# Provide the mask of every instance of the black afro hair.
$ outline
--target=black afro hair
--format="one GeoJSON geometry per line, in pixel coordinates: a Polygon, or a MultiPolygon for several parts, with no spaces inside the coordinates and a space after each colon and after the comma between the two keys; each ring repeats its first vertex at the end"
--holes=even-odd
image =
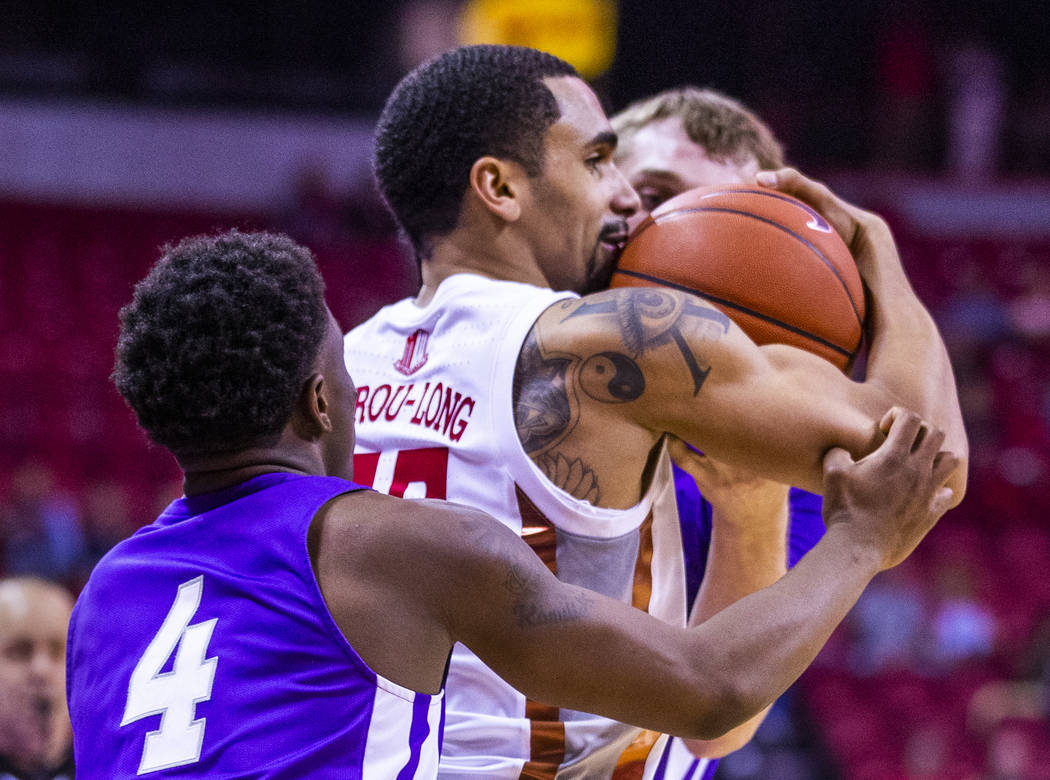
{"type": "Polygon", "coordinates": [[[288,421],[303,383],[313,370],[327,326],[324,285],[310,252],[283,235],[232,231],[218,235],[192,237],[163,249],[163,256],[136,287],[132,301],[122,309],[113,381],[152,440],[180,456],[234,451],[275,438],[288,421]]]}

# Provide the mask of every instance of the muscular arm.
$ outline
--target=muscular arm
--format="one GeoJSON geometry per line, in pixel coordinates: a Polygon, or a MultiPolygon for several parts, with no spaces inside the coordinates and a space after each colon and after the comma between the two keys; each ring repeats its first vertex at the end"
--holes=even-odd
{"type": "Polygon", "coordinates": [[[630,288],[599,293],[549,308],[538,319],[520,354],[519,377],[534,376],[525,366],[557,361],[565,365],[562,385],[543,383],[548,407],[559,401],[563,409],[558,428],[536,436],[531,420],[523,417],[521,398],[532,390],[534,382],[519,380],[518,427],[526,449],[538,463],[548,459],[580,460],[596,473],[603,506],[628,506],[638,500],[640,465],[629,460],[642,461],[664,432],[671,432],[718,459],[784,483],[819,491],[821,455],[832,446],[842,445],[856,455],[872,450],[879,440],[876,421],[893,403],[879,388],[849,381],[828,362],[791,347],[758,347],[722,313],[700,299],[673,290],[630,288]],[[630,495],[615,495],[623,474],[636,473],[630,495]]]}
{"type": "Polygon", "coordinates": [[[932,510],[931,495],[956,464],[953,458],[939,458],[931,471],[929,464],[910,474],[891,472],[905,461],[932,461],[944,438],[919,432],[917,418],[909,417],[875,456],[853,465],[842,449],[829,456],[828,534],[796,567],[777,582],[739,600],[689,630],[677,629],[620,603],[558,581],[510,531],[476,514],[461,519],[460,535],[473,541],[469,548],[448,544],[438,552],[458,574],[448,589],[445,612],[452,637],[468,645],[499,674],[531,698],[574,709],[593,712],[678,735],[704,739],[715,737],[755,716],[785,690],[807,666],[877,570],[896,563],[910,551],[947,504],[948,496],[941,490],[932,510]],[[864,469],[863,490],[853,491],[843,479],[851,469],[864,469]]]}
{"type": "Polygon", "coordinates": [[[855,464],[837,448],[825,458],[828,533],[808,555],[781,580],[728,606],[693,629],[673,627],[617,601],[557,580],[516,534],[479,511],[440,502],[406,501],[375,494],[353,494],[334,501],[311,528],[310,547],[319,583],[333,616],[351,644],[374,671],[417,690],[436,690],[453,642],[463,642],[505,679],[529,697],[555,705],[595,713],[682,736],[705,739],[718,736],[761,712],[800,675],[877,571],[895,565],[910,552],[947,506],[951,494],[939,487],[957,462],[939,451],[944,436],[925,428],[914,415],[906,415],[903,423],[894,423],[883,447],[855,464]]]}
{"type": "MultiPolygon", "coordinates": [[[[680,440],[671,438],[668,450],[676,464],[690,475],[704,498],[710,503],[712,512],[711,533],[703,579],[690,615],[690,625],[698,625],[725,607],[743,597],[775,582],[788,571],[789,486],[759,478],[746,470],[730,468],[689,448],[680,440]]],[[[716,740],[688,740],[685,745],[696,755],[703,757],[721,757],[740,748],[752,738],[769,710],[764,711],[716,740]]],[[[679,515],[684,512],[679,501],[679,515]]]]}
{"type": "Polygon", "coordinates": [[[730,465],[744,466],[765,477],[819,492],[821,455],[833,446],[843,446],[856,456],[872,451],[880,439],[876,422],[893,404],[913,409],[947,432],[947,446],[963,464],[952,478],[955,500],[961,500],[965,485],[967,445],[950,364],[936,327],[905,279],[890,232],[881,218],[843,203],[821,186],[791,171],[781,171],[782,190],[802,197],[821,210],[849,243],[873,298],[869,313],[872,341],[867,376],[863,382],[851,381],[823,359],[782,344],[758,347],[719,310],[698,298],[665,288],[629,288],[603,292],[555,305],[540,316],[520,352],[514,396],[520,437],[534,460],[578,462],[593,473],[601,506],[624,507],[638,501],[641,460],[636,448],[647,454],[664,432],[671,432],[730,465]],[[556,365],[559,383],[545,381],[556,365]],[[548,414],[556,403],[558,415],[548,414]]]}
{"type": "Polygon", "coordinates": [[[470,647],[497,673],[532,699],[598,714],[681,736],[706,739],[716,737],[752,717],[774,700],[805,668],[874,574],[874,562],[859,555],[845,535],[834,535],[789,581],[744,598],[690,631],[675,628],[630,607],[578,587],[561,583],[504,527],[475,518],[467,522],[474,544],[466,558],[458,557],[456,567],[464,578],[457,598],[450,597],[448,617],[454,638],[470,647]]]}

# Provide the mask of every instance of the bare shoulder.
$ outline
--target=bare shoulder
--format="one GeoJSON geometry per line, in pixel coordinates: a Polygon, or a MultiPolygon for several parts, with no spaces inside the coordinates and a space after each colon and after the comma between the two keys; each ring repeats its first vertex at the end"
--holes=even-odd
{"type": "Polygon", "coordinates": [[[664,288],[620,288],[556,303],[541,314],[520,348],[515,375],[513,400],[517,430],[524,449],[554,484],[575,496],[600,506],[623,507],[638,501],[643,486],[638,478],[664,431],[671,430],[668,402],[691,403],[708,381],[717,363],[723,373],[729,369],[725,355],[733,339],[746,338],[721,311],[692,295],[664,288]]]}
{"type": "Polygon", "coordinates": [[[730,319],[718,309],[694,295],[670,288],[628,287],[604,291],[557,303],[544,311],[537,320],[537,332],[545,340],[551,340],[551,346],[576,344],[582,346],[592,343],[599,345],[604,342],[640,353],[673,339],[675,330],[699,325],[710,331],[710,337],[716,338],[727,333],[731,325],[730,319]]]}
{"type": "Polygon", "coordinates": [[[485,548],[494,536],[505,542],[503,531],[513,539],[514,534],[484,512],[464,505],[438,500],[401,499],[370,490],[365,490],[343,495],[331,503],[324,519],[325,535],[332,545],[345,549],[355,548],[375,562],[389,557],[398,561],[398,565],[413,565],[413,559],[448,560],[462,554],[469,545],[485,548]]]}

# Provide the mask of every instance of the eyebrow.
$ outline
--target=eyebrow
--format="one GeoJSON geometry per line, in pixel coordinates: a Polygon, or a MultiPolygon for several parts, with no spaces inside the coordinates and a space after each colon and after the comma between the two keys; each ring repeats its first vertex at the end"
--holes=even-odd
{"type": "Polygon", "coordinates": [[[647,168],[634,173],[634,178],[645,178],[661,180],[671,183],[681,183],[683,179],[674,172],[666,169],[658,168],[647,168]]]}
{"type": "Polygon", "coordinates": [[[588,146],[607,146],[611,149],[615,150],[618,144],[618,136],[613,130],[605,130],[597,134],[589,141],[588,146]]]}

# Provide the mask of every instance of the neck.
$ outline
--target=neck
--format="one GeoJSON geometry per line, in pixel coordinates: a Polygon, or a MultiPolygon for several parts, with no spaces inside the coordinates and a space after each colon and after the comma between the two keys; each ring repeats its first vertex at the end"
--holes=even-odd
{"type": "Polygon", "coordinates": [[[325,471],[321,461],[304,452],[292,452],[262,448],[210,456],[200,456],[182,457],[178,459],[184,473],[184,493],[188,496],[217,491],[239,484],[254,477],[273,472],[287,472],[308,475],[323,475],[325,471]]]}
{"type": "Polygon", "coordinates": [[[532,254],[506,230],[490,236],[480,236],[464,229],[458,229],[435,242],[429,256],[422,260],[422,285],[416,300],[417,304],[424,306],[432,299],[441,282],[453,275],[461,273],[472,273],[493,279],[520,282],[546,287],[549,283],[532,254]]]}

